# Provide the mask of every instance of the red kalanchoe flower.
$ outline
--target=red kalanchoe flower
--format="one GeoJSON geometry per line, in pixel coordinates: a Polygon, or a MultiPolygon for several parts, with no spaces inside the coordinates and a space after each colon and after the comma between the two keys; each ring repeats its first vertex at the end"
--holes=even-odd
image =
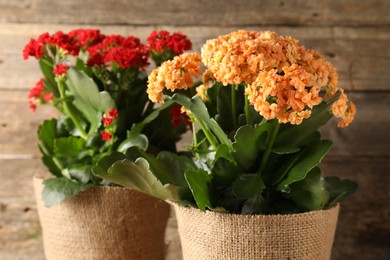
{"type": "Polygon", "coordinates": [[[94,29],[77,29],[69,32],[68,35],[77,41],[81,46],[85,48],[89,46],[94,45],[100,42],[104,39],[104,35],[100,33],[100,30],[94,29]]]}
{"type": "Polygon", "coordinates": [[[113,118],[111,117],[107,117],[105,114],[102,119],[104,125],[107,126],[112,125],[113,121],[113,118]]]}
{"type": "Polygon", "coordinates": [[[61,76],[66,74],[67,70],[71,67],[63,64],[57,64],[52,72],[55,75],[61,76]]]}
{"type": "Polygon", "coordinates": [[[87,51],[90,57],[87,62],[87,66],[98,66],[103,65],[109,66],[113,63],[116,63],[119,67],[124,69],[130,67],[139,68],[143,69],[148,64],[149,50],[145,45],[141,44],[139,39],[131,36],[125,37],[118,35],[109,35],[104,38],[101,42],[95,45],[88,47],[87,51]]]}
{"type": "Polygon", "coordinates": [[[46,88],[45,90],[43,79],[40,79],[30,91],[28,95],[29,105],[30,103],[30,109],[34,112],[35,112],[38,104],[41,103],[45,103],[50,101],[53,97],[52,93],[46,91],[46,88]]]}
{"type": "Polygon", "coordinates": [[[179,32],[173,33],[172,35],[167,31],[163,30],[159,32],[153,31],[150,35],[147,40],[148,44],[152,51],[162,52],[167,50],[175,52],[175,55],[179,55],[183,53],[183,52],[192,48],[192,44],[190,40],[183,34],[179,32]]]}
{"type": "Polygon", "coordinates": [[[118,117],[118,113],[117,109],[113,108],[108,111],[108,115],[113,118],[117,118],[118,117]]]}
{"type": "Polygon", "coordinates": [[[112,134],[108,132],[104,131],[102,131],[101,134],[102,136],[102,140],[105,141],[110,141],[112,138],[112,134]]]}
{"type": "Polygon", "coordinates": [[[170,113],[172,119],[171,120],[171,125],[175,127],[177,127],[184,123],[189,126],[191,126],[191,122],[190,119],[187,114],[181,111],[181,107],[177,105],[174,105],[170,113]]]}
{"type": "Polygon", "coordinates": [[[51,35],[49,39],[48,38],[48,43],[57,46],[67,53],[68,54],[75,56],[79,54],[80,49],[80,45],[78,41],[77,41],[72,37],[67,34],[66,34],[61,31],[59,31],[52,35],[51,35]]]}
{"type": "Polygon", "coordinates": [[[38,60],[41,56],[44,55],[44,47],[48,40],[50,36],[47,32],[42,34],[37,38],[39,39],[30,39],[30,40],[25,46],[23,50],[23,57],[26,61],[29,57],[30,56],[34,57],[38,60]]]}

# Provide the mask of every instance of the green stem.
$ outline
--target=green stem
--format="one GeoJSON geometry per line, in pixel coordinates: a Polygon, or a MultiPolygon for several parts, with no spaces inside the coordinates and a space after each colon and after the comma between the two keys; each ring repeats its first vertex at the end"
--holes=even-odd
{"type": "Polygon", "coordinates": [[[235,130],[237,127],[237,123],[236,106],[236,85],[231,85],[231,98],[232,120],[235,130]]]}
{"type": "Polygon", "coordinates": [[[193,146],[196,147],[198,146],[198,142],[196,132],[196,126],[195,122],[192,122],[192,126],[193,138],[193,146]]]}
{"type": "Polygon", "coordinates": [[[65,114],[66,114],[69,116],[76,127],[80,132],[81,133],[81,137],[86,140],[88,139],[88,135],[82,127],[76,117],[72,111],[69,107],[68,102],[66,99],[64,86],[61,80],[59,80],[58,83],[60,97],[63,101],[63,106],[65,114]]]}
{"type": "Polygon", "coordinates": [[[217,141],[216,141],[214,136],[210,133],[210,130],[206,127],[204,123],[196,117],[195,117],[199,124],[207,139],[213,147],[216,150],[218,146],[217,141]]]}
{"type": "Polygon", "coordinates": [[[252,116],[250,110],[250,106],[249,101],[246,95],[244,95],[245,103],[244,111],[245,113],[246,118],[246,122],[248,125],[251,124],[252,120],[252,116]]]}
{"type": "Polygon", "coordinates": [[[280,127],[280,125],[276,120],[273,122],[273,126],[270,134],[268,138],[265,151],[261,161],[259,171],[260,175],[264,170],[268,161],[270,153],[274,143],[280,127]]]}

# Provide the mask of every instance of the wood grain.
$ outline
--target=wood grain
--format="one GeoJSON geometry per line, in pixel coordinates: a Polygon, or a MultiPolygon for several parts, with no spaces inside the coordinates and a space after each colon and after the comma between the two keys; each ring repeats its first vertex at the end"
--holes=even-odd
{"type": "MultiPolygon", "coordinates": [[[[390,182],[390,24],[390,0],[325,0],[321,1],[299,0],[246,0],[207,0],[192,1],[170,0],[165,1],[151,0],[137,1],[115,0],[54,1],[44,0],[0,0],[0,260],[43,260],[41,233],[32,190],[31,178],[34,171],[44,169],[39,159],[36,134],[38,125],[45,119],[57,115],[53,108],[41,106],[35,114],[29,110],[26,97],[29,89],[41,77],[36,60],[23,61],[21,52],[28,40],[44,32],[69,31],[78,28],[96,28],[107,34],[135,35],[144,42],[152,30],[182,31],[192,40],[194,51],[198,52],[206,40],[238,29],[259,30],[270,30],[299,39],[301,44],[320,52],[335,65],[340,75],[339,85],[348,90],[349,97],[356,103],[358,112],[354,122],[346,129],[335,128],[337,123],[334,119],[322,129],[323,136],[332,140],[334,144],[330,153],[322,163],[322,169],[326,175],[334,175],[355,180],[359,185],[358,193],[342,205],[333,251],[332,260],[357,259],[390,259],[390,194],[387,187],[390,182]]],[[[173,215],[169,222],[166,238],[169,245],[167,260],[181,260],[180,246],[175,219],[173,215]]]]}
{"type": "Polygon", "coordinates": [[[26,23],[40,23],[89,24],[151,25],[156,24],[181,25],[220,25],[224,26],[235,25],[243,26],[252,25],[292,25],[296,26],[323,25],[386,25],[390,24],[390,18],[387,14],[390,6],[389,1],[373,0],[356,1],[352,0],[335,1],[329,0],[318,1],[302,0],[293,0],[289,1],[281,0],[276,1],[268,0],[261,1],[255,0],[248,0],[244,2],[240,0],[213,0],[185,1],[175,0],[161,1],[157,0],[127,1],[106,0],[97,2],[92,0],[79,1],[75,0],[60,1],[40,0],[25,0],[21,1],[1,0],[0,7],[3,22],[26,23]]]}

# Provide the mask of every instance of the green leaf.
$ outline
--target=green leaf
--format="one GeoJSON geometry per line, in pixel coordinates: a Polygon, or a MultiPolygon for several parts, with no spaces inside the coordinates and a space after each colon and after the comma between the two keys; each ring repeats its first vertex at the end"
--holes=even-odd
{"type": "Polygon", "coordinates": [[[301,150],[299,149],[301,148],[294,146],[284,145],[286,146],[281,146],[273,147],[271,151],[272,153],[279,154],[290,154],[295,153],[301,150]]]}
{"type": "Polygon", "coordinates": [[[131,132],[135,134],[140,133],[141,133],[144,127],[151,122],[157,118],[161,112],[173,104],[173,101],[168,99],[164,104],[156,108],[155,109],[154,111],[147,116],[146,116],[142,122],[136,124],[132,127],[131,132]]]}
{"type": "Polygon", "coordinates": [[[348,197],[355,193],[358,187],[357,183],[354,182],[350,180],[340,180],[340,178],[336,177],[325,177],[326,185],[326,189],[329,193],[329,202],[327,206],[331,207],[342,201],[348,197]]]}
{"type": "Polygon", "coordinates": [[[64,177],[56,178],[44,180],[43,185],[44,183],[44,188],[42,192],[42,198],[46,207],[50,207],[60,202],[69,197],[75,196],[80,192],[85,190],[95,185],[92,184],[82,184],[74,182],[64,177]]]}
{"type": "Polygon", "coordinates": [[[145,135],[141,134],[135,134],[131,132],[128,132],[127,137],[125,140],[123,140],[117,149],[118,152],[122,152],[124,153],[126,152],[128,148],[135,146],[139,147],[140,149],[145,150],[148,148],[149,142],[148,144],[148,139],[145,135]]]}
{"type": "Polygon", "coordinates": [[[265,199],[259,194],[250,199],[246,200],[242,207],[241,214],[244,215],[249,215],[262,214],[267,205],[265,199]]]}
{"type": "Polygon", "coordinates": [[[298,182],[297,182],[290,185],[291,192],[285,194],[286,197],[292,199],[297,206],[303,210],[307,211],[318,210],[323,209],[327,203],[329,198],[329,194],[325,188],[326,183],[319,168],[316,167],[309,171],[304,179],[298,182]]]}
{"type": "Polygon", "coordinates": [[[171,200],[176,201],[180,200],[179,191],[178,187],[175,187],[171,185],[164,185],[156,178],[154,174],[150,171],[149,164],[144,158],[139,158],[134,162],[130,161],[126,159],[121,161],[116,162],[111,166],[106,174],[98,175],[102,178],[106,180],[141,192],[146,194],[163,200],[167,199],[171,200]]]}
{"type": "Polygon", "coordinates": [[[179,156],[176,154],[170,152],[164,151],[163,151],[158,154],[157,160],[167,166],[174,180],[173,182],[171,179],[170,183],[175,185],[184,187],[188,187],[187,181],[186,180],[184,176],[184,172],[189,169],[194,170],[197,168],[193,161],[189,158],[183,155],[179,156]]]}
{"type": "Polygon", "coordinates": [[[211,171],[212,173],[213,179],[213,183],[216,188],[224,188],[230,186],[236,180],[239,175],[243,173],[243,170],[228,160],[224,158],[218,158],[220,159],[216,160],[211,171]]]}
{"type": "Polygon", "coordinates": [[[92,167],[92,171],[95,175],[100,176],[105,175],[107,174],[109,169],[115,162],[123,160],[127,158],[127,157],[125,154],[118,152],[113,151],[110,155],[106,156],[101,159],[92,167]]]}
{"type": "Polygon", "coordinates": [[[83,71],[79,71],[74,68],[70,68],[67,73],[68,78],[66,82],[70,92],[73,96],[74,100],[73,102],[75,107],[81,112],[91,125],[89,131],[90,134],[96,132],[101,123],[101,114],[108,111],[110,109],[116,107],[115,102],[107,92],[99,92],[98,87],[92,79],[86,75],[83,71]]]}
{"type": "Polygon", "coordinates": [[[215,120],[211,118],[204,103],[199,97],[195,97],[191,99],[189,97],[179,94],[175,94],[172,98],[175,102],[183,106],[187,109],[192,112],[192,113],[200,124],[201,124],[206,128],[205,131],[213,134],[218,140],[220,144],[225,144],[231,147],[231,142],[220,126],[219,126],[215,120]]]}
{"type": "Polygon", "coordinates": [[[320,127],[328,122],[332,117],[332,115],[329,109],[332,104],[338,99],[339,95],[338,94],[333,98],[326,102],[324,101],[317,106],[313,108],[311,116],[303,121],[300,125],[295,125],[285,124],[281,125],[278,135],[275,141],[275,146],[283,146],[287,144],[291,146],[301,146],[306,144],[312,141],[313,135],[320,127]]]}
{"type": "Polygon", "coordinates": [[[201,169],[194,170],[190,169],[185,172],[185,177],[187,181],[196,202],[200,210],[204,211],[208,208],[214,208],[211,201],[212,199],[211,195],[212,193],[210,188],[211,184],[212,177],[205,171],[201,169]]]}
{"type": "Polygon", "coordinates": [[[62,171],[62,175],[63,175],[71,179],[75,180],[79,183],[85,184],[89,182],[91,179],[92,174],[90,165],[82,164],[75,164],[71,166],[67,168],[66,168],[62,171]]]}
{"type": "Polygon", "coordinates": [[[58,98],[60,95],[59,96],[59,91],[54,76],[52,72],[54,68],[54,63],[52,59],[50,57],[46,56],[42,56],[39,60],[39,65],[43,75],[44,76],[45,86],[49,92],[53,93],[54,97],[58,98]]]}
{"type": "Polygon", "coordinates": [[[248,125],[243,126],[238,129],[234,138],[235,142],[234,141],[233,146],[234,150],[233,155],[241,167],[247,170],[251,169],[254,163],[258,158],[260,151],[264,150],[268,127],[269,127],[269,123],[264,123],[255,127],[248,125]]]}
{"type": "Polygon", "coordinates": [[[240,198],[247,199],[249,199],[257,195],[260,195],[263,191],[265,187],[265,185],[262,178],[260,174],[242,174],[233,184],[233,190],[236,196],[240,198]]]}
{"type": "Polygon", "coordinates": [[[39,126],[38,131],[39,146],[43,153],[51,157],[54,153],[54,141],[57,137],[57,121],[56,119],[52,119],[50,120],[46,120],[39,126]]]}
{"type": "Polygon", "coordinates": [[[86,142],[84,139],[77,137],[72,136],[68,137],[63,137],[56,139],[55,138],[54,146],[54,150],[55,154],[61,157],[74,157],[78,159],[82,159],[86,156],[92,156],[93,154],[93,150],[89,150],[85,148],[86,142]]]}
{"type": "Polygon", "coordinates": [[[230,147],[224,144],[220,144],[222,145],[219,145],[215,154],[213,164],[212,162],[213,166],[217,160],[221,158],[223,158],[229,161],[231,164],[236,165],[237,165],[237,163],[234,159],[231,153],[230,147]]]}
{"type": "Polygon", "coordinates": [[[315,142],[308,145],[295,162],[286,175],[288,176],[278,184],[278,190],[285,192],[289,192],[289,185],[293,183],[304,179],[309,171],[319,164],[324,157],[328,152],[332,146],[332,142],[328,140],[323,140],[315,142]]]}
{"type": "Polygon", "coordinates": [[[72,67],[67,71],[67,75],[68,79],[66,83],[70,91],[76,99],[74,100],[79,100],[84,104],[88,106],[95,111],[106,112],[110,109],[115,107],[115,101],[111,97],[109,93],[105,91],[99,92],[98,86],[96,84],[91,78],[82,71],[80,71],[72,67]]]}

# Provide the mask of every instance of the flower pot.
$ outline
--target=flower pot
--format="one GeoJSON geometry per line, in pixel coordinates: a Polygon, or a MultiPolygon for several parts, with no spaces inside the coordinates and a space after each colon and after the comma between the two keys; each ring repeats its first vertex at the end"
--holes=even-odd
{"type": "Polygon", "coordinates": [[[167,203],[127,188],[102,186],[94,187],[82,192],[77,195],[49,208],[44,207],[41,196],[43,187],[41,179],[34,177],[34,184],[39,216],[42,228],[44,248],[45,255],[47,260],[108,259],[140,259],[149,260],[164,259],[165,253],[164,233],[170,212],[170,207],[167,203]]]}
{"type": "Polygon", "coordinates": [[[178,206],[174,204],[184,260],[192,260],[233,259],[231,260],[272,259],[326,260],[330,258],[333,241],[335,233],[339,209],[338,205],[330,209],[299,214],[281,215],[241,215],[211,212],[211,211],[202,212],[198,209],[178,206]]]}

